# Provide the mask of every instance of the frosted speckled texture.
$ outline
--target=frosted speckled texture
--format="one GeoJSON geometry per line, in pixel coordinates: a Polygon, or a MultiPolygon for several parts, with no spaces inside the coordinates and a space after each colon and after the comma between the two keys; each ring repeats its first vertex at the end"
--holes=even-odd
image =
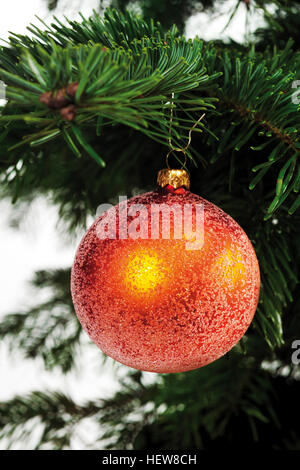
{"type": "MultiPolygon", "coordinates": [[[[259,266],[251,243],[242,228],[228,215],[211,203],[188,191],[179,194],[158,190],[128,199],[128,210],[132,204],[145,204],[151,221],[150,204],[204,204],[204,244],[200,250],[186,250],[186,239],[163,239],[160,226],[159,239],[99,239],[99,225],[103,219],[114,221],[112,209],[98,218],[84,236],[77,251],[72,271],[71,287],[75,310],[84,329],[103,352],[120,362],[133,368],[160,373],[185,371],[201,367],[221,357],[233,347],[245,333],[253,318],[258,303],[260,284],[259,266]]],[[[119,204],[117,210],[117,235],[119,232],[119,204]]],[[[128,224],[135,218],[128,216],[128,224]]]]}

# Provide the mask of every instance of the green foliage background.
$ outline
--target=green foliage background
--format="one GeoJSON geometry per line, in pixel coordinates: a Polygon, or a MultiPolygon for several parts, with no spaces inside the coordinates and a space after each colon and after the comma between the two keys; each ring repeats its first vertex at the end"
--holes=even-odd
{"type": "MultiPolygon", "coordinates": [[[[141,372],[129,370],[120,391],[109,399],[78,404],[64,394],[35,392],[0,404],[0,434],[13,442],[31,433],[38,420],[43,430],[36,448],[67,449],[78,425],[87,418],[99,424],[99,446],[120,449],[193,449],[263,448],[300,449],[296,412],[299,389],[299,369],[291,363],[292,342],[300,337],[299,258],[300,121],[299,106],[293,103],[293,81],[300,78],[300,1],[265,1],[237,2],[237,8],[257,9],[265,16],[266,26],[247,38],[243,44],[220,41],[186,40],[182,33],[186,19],[196,11],[218,11],[222,1],[203,1],[139,2],[145,20],[126,11],[132,2],[112,1],[113,8],[79,22],[54,20],[51,25],[30,26],[31,37],[12,34],[9,44],[0,48],[0,79],[5,82],[8,101],[0,113],[0,146],[1,197],[11,197],[12,202],[29,201],[38,194],[50,195],[69,231],[84,226],[89,215],[94,215],[98,205],[119,194],[130,194],[135,186],[150,190],[167,149],[171,92],[175,92],[173,133],[175,145],[185,145],[188,130],[204,111],[205,117],[194,136],[188,157],[194,192],[217,204],[239,222],[253,242],[260,264],[262,279],[260,303],[252,325],[240,343],[222,359],[201,369],[186,373],[157,375],[155,383],[147,385],[141,372]],[[38,100],[44,92],[59,89],[75,82],[79,83],[74,102],[78,113],[74,121],[65,121],[57,110],[50,109],[38,100]]],[[[65,374],[71,371],[78,357],[82,331],[73,310],[69,289],[69,270],[37,272],[33,281],[36,289],[51,289],[52,297],[46,302],[27,311],[8,314],[0,325],[0,337],[19,347],[27,358],[41,357],[48,371],[59,367],[65,374]]],[[[49,2],[49,8],[55,9],[57,2],[49,2]]]]}

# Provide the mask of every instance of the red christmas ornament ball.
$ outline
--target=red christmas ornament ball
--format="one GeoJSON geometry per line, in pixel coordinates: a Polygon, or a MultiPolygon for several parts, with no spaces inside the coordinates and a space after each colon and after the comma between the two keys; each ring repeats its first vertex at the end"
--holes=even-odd
{"type": "Polygon", "coordinates": [[[215,205],[183,188],[175,189],[170,186],[131,198],[108,210],[97,219],[84,236],[77,251],[73,267],[71,284],[73,300],[77,315],[84,329],[103,352],[121,363],[140,370],[164,373],[187,371],[207,365],[227,353],[244,335],[252,320],[258,303],[260,284],[259,266],[252,244],[243,230],[232,218],[215,205]],[[170,238],[165,237],[162,217],[157,219],[153,208],[165,204],[166,213],[170,212],[170,238]],[[181,209],[183,214],[186,207],[187,221],[183,220],[182,228],[172,211],[181,209]],[[199,229],[197,223],[196,206],[202,208],[201,216],[202,224],[199,229]],[[174,233],[178,228],[177,239],[174,233]]]}

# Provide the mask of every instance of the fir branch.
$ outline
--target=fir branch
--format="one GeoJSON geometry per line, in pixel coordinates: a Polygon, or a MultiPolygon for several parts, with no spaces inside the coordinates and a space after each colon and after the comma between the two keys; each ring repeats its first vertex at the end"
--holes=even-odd
{"type": "Polygon", "coordinates": [[[157,389],[157,385],[151,385],[146,388],[141,384],[140,373],[135,372],[122,383],[124,390],[117,392],[113,399],[89,401],[81,405],[77,404],[68,396],[61,392],[48,392],[34,391],[24,397],[17,396],[7,402],[0,403],[0,438],[7,437],[11,445],[19,439],[20,432],[25,431],[23,438],[29,437],[28,424],[35,426],[39,424],[42,430],[36,444],[36,449],[50,448],[57,449],[63,449],[70,448],[71,438],[78,432],[78,426],[82,420],[89,418],[102,425],[98,439],[107,441],[107,447],[111,449],[112,443],[116,443],[117,435],[123,443],[122,448],[132,445],[132,441],[128,441],[129,436],[133,437],[140,429],[140,419],[133,420],[132,415],[142,411],[145,404],[153,395],[157,389]],[[115,423],[123,417],[123,423],[116,432],[116,436],[109,435],[109,425],[115,423]]]}
{"type": "MultiPolygon", "coordinates": [[[[292,191],[298,193],[299,177],[300,118],[297,107],[292,100],[293,91],[292,84],[300,63],[300,55],[294,53],[291,49],[291,43],[287,43],[286,49],[281,52],[275,51],[266,59],[250,50],[246,56],[227,50],[219,59],[222,76],[219,80],[219,87],[215,96],[220,100],[217,109],[222,117],[222,122],[217,118],[213,124],[215,133],[219,137],[222,132],[219,145],[211,161],[214,162],[219,155],[228,153],[233,150],[237,151],[250,145],[250,149],[269,151],[269,160],[253,167],[253,171],[258,173],[249,185],[252,190],[269,170],[273,166],[281,164],[276,181],[276,192],[274,197],[266,211],[265,220],[269,219],[277,209],[281,206],[292,191]],[[251,145],[252,140],[260,138],[260,145],[251,145]],[[228,116],[228,122],[224,126],[224,116],[228,116]]],[[[294,212],[296,208],[294,204],[290,207],[290,213],[294,212]]]]}
{"type": "Polygon", "coordinates": [[[0,119],[4,122],[22,120],[31,125],[40,127],[39,131],[23,137],[24,144],[42,145],[62,137],[76,157],[87,152],[104,167],[104,158],[91,146],[91,131],[86,138],[87,126],[96,130],[100,118],[103,126],[110,126],[117,122],[130,126],[162,144],[167,144],[169,110],[166,106],[171,93],[175,91],[175,106],[174,133],[180,144],[183,138],[183,131],[194,123],[199,113],[206,110],[210,131],[206,140],[214,151],[210,161],[215,161],[218,155],[250,146],[259,137],[263,144],[270,145],[269,161],[253,167],[253,171],[259,171],[250,184],[251,190],[275,164],[278,169],[275,196],[266,210],[265,219],[269,218],[289,198],[292,202],[289,210],[292,214],[300,204],[300,198],[293,195],[299,191],[299,114],[295,105],[291,102],[292,92],[291,83],[299,66],[299,55],[293,52],[289,42],[283,51],[267,51],[264,58],[252,49],[247,54],[224,48],[217,56],[217,49],[212,45],[204,45],[200,40],[186,41],[173,29],[167,33],[163,33],[160,26],[150,22],[146,22],[128,13],[124,15],[108,9],[102,21],[96,14],[89,19],[64,25],[57,21],[44,31],[37,28],[31,28],[36,38],[17,36],[11,38],[11,48],[2,48],[1,56],[3,75],[9,86],[7,90],[9,101],[0,119]],[[40,91],[57,93],[72,83],[79,83],[74,99],[69,98],[69,105],[57,111],[48,109],[39,102],[40,91]],[[222,119],[217,119],[213,103],[219,100],[218,110],[222,119]],[[219,141],[218,147],[210,136],[217,136],[219,141]],[[67,122],[75,118],[75,126],[67,122]],[[14,115],[8,112],[13,105],[14,115]],[[26,115],[25,107],[30,110],[26,115]]]}
{"type": "MultiPolygon", "coordinates": [[[[0,59],[2,66],[0,76],[7,85],[7,94],[9,101],[0,119],[2,122],[20,119],[42,127],[42,131],[32,137],[25,138],[25,142],[35,145],[53,139],[62,133],[63,138],[73,129],[65,121],[74,119],[76,110],[76,125],[94,125],[99,116],[112,123],[121,123],[143,132],[151,138],[167,145],[168,127],[168,119],[162,109],[173,92],[187,103],[186,107],[193,107],[194,111],[213,108],[213,99],[186,96],[186,92],[194,88],[202,89],[210,84],[218,75],[207,76],[205,69],[199,60],[203,44],[199,40],[189,41],[177,36],[175,31],[161,37],[159,30],[152,21],[148,24],[128,14],[124,16],[114,11],[107,11],[103,21],[97,16],[88,20],[83,19],[82,24],[70,22],[72,29],[83,43],[71,45],[73,35],[68,27],[53,25],[57,41],[51,39],[51,31],[41,32],[38,28],[34,30],[40,41],[30,40],[26,37],[17,36],[23,47],[11,40],[12,49],[2,48],[0,59]],[[48,109],[39,102],[47,103],[45,93],[60,94],[72,83],[79,83],[73,100],[65,91],[63,104],[57,107],[61,110],[60,114],[55,113],[49,100],[48,109]],[[75,112],[68,118],[63,110],[68,103],[75,112]],[[16,68],[11,62],[11,55],[21,57],[16,68]],[[24,106],[34,108],[35,114],[31,111],[27,114],[24,106]],[[68,37],[68,45],[61,40],[63,35],[68,37]],[[125,21],[129,31],[125,31],[123,25],[125,21]],[[8,112],[13,106],[14,116],[8,112]],[[16,106],[20,115],[15,112],[16,106]]],[[[180,131],[180,119],[174,121],[174,128],[180,131]]],[[[191,126],[194,122],[184,115],[184,109],[182,115],[191,126]]],[[[87,142],[83,147],[87,150],[90,146],[87,142]]],[[[173,104],[177,105],[177,97],[173,104]]],[[[68,145],[71,138],[67,138],[68,145]]]]}
{"type": "Polygon", "coordinates": [[[76,358],[80,349],[80,338],[82,329],[73,310],[73,307],[69,290],[69,271],[58,270],[50,272],[42,271],[37,272],[32,283],[35,287],[41,289],[50,288],[52,292],[50,299],[21,313],[14,313],[6,315],[0,323],[0,338],[7,341],[12,351],[17,347],[23,352],[26,358],[32,358],[41,357],[45,363],[45,368],[50,370],[57,366],[65,373],[71,370],[76,362],[76,358]]]}
{"type": "MultiPolygon", "coordinates": [[[[0,404],[0,438],[5,436],[10,439],[10,445],[19,437],[20,430],[31,423],[36,425],[36,419],[42,427],[42,433],[36,445],[36,449],[40,449],[45,444],[50,444],[53,449],[62,449],[70,447],[70,440],[75,427],[83,419],[94,415],[99,412],[99,405],[89,402],[82,406],[76,405],[71,398],[60,392],[48,392],[34,391],[25,397],[17,396],[8,402],[0,404]]],[[[24,433],[23,438],[28,436],[28,431],[24,433]]]]}

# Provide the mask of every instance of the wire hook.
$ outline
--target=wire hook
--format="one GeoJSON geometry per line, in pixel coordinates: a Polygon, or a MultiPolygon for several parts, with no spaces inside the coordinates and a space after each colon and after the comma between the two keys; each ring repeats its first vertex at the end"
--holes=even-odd
{"type": "Polygon", "coordinates": [[[192,132],[199,123],[203,118],[204,118],[205,114],[204,112],[200,117],[189,130],[188,139],[187,145],[183,148],[179,147],[174,147],[172,144],[172,132],[173,114],[174,96],[175,96],[174,92],[172,92],[171,99],[170,119],[169,132],[169,136],[168,141],[170,149],[167,155],[166,156],[166,164],[168,168],[169,169],[170,169],[169,162],[169,157],[172,152],[182,152],[184,155],[184,162],[181,168],[185,167],[187,162],[187,157],[186,152],[188,149],[191,143],[192,135],[191,137],[192,132]]]}

